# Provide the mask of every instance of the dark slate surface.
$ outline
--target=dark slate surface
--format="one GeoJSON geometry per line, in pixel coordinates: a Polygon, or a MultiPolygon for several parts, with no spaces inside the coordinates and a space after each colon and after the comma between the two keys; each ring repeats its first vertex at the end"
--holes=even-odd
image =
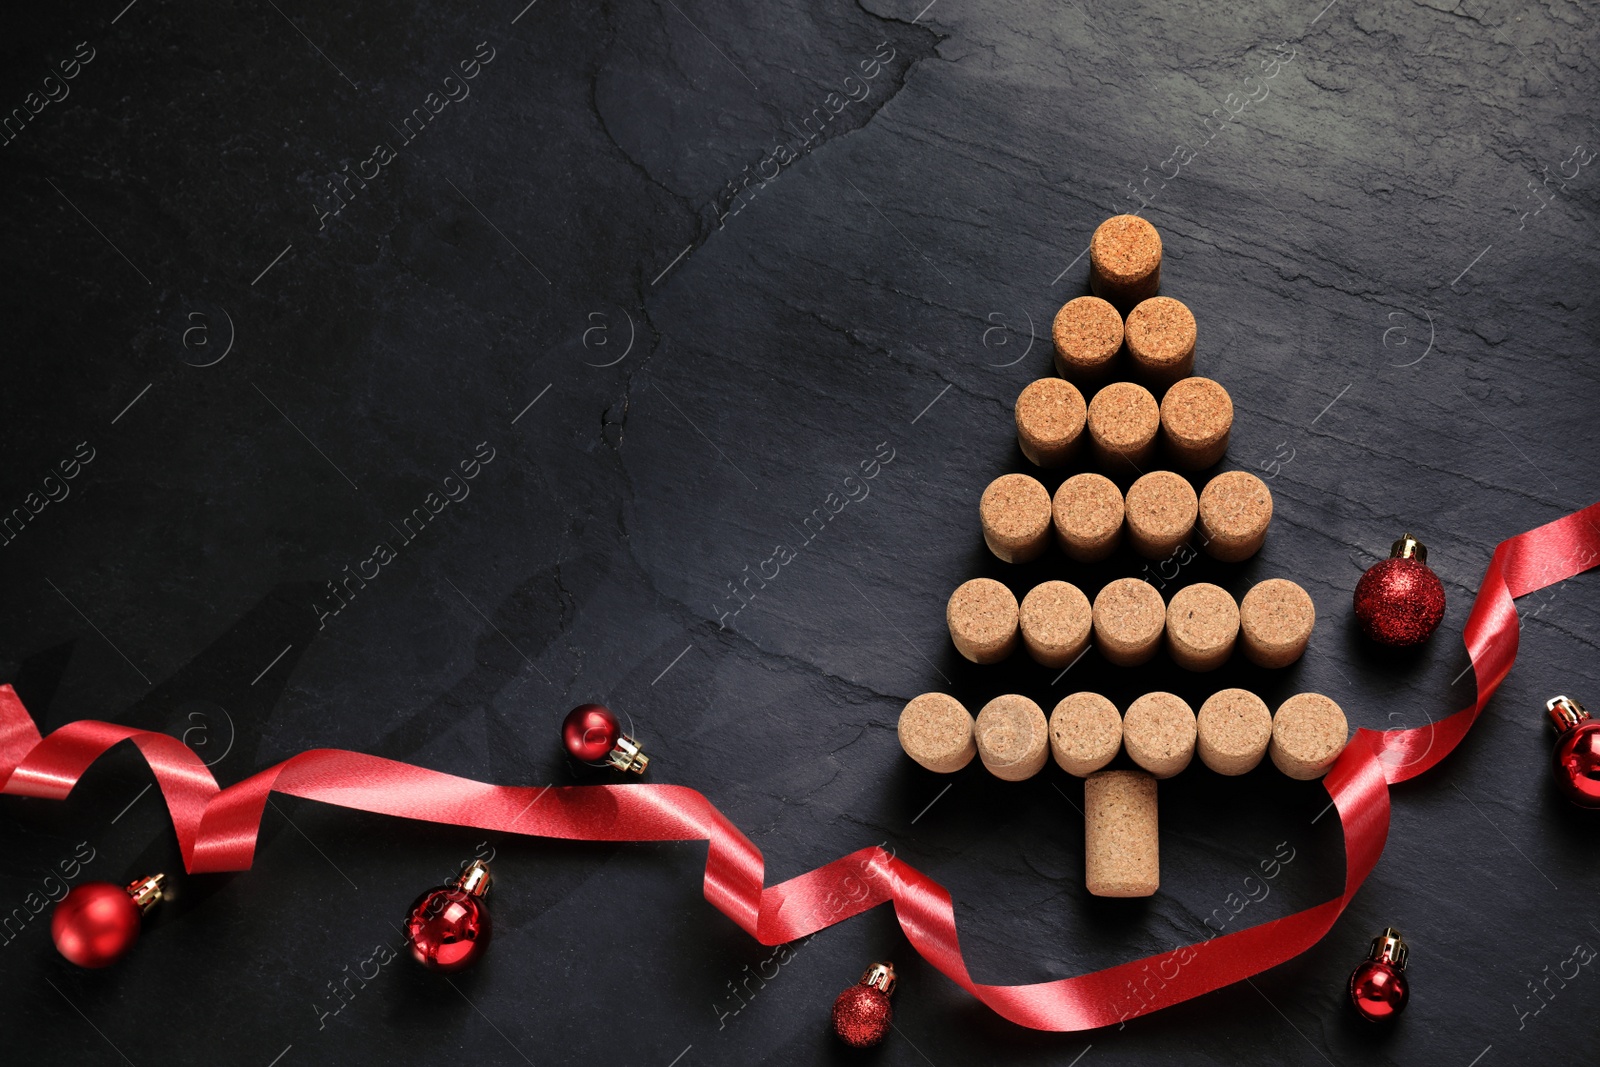
{"type": "MultiPolygon", "coordinates": [[[[45,728],[92,716],[186,735],[226,784],[310,746],[346,746],[501,783],[581,782],[555,740],[565,709],[598,698],[629,714],[657,761],[651,779],[699,787],[763,848],[774,881],[880,842],[951,888],[974,974],[1008,984],[1070,975],[1188,942],[1274,853],[1295,856],[1230,929],[1331,897],[1343,876],[1338,834],[1321,789],[1263,771],[1229,782],[1197,769],[1163,786],[1163,891],[1148,903],[1091,900],[1082,888],[1081,786],[1055,769],[1015,786],[970,768],[948,784],[904,760],[893,727],[906,698],[945,688],[973,704],[1010,689],[1046,702],[1090,686],[1120,702],[1167,685],[1195,700],[1226,684],[1333,694],[1360,726],[1419,724],[1471,699],[1459,629],[1495,543],[1595,500],[1596,128],[1593,11],[1576,3],[1136,5],[1115,12],[1027,3],[575,4],[332,7],[273,1],[207,6],[25,5],[4,15],[0,107],[47,103],[2,147],[8,365],[0,506],[63,491],[0,550],[0,659],[45,728]],[[1001,567],[981,546],[973,508],[988,479],[1021,466],[1008,418],[1017,390],[1049,369],[1050,316],[1086,284],[1086,238],[1105,215],[1140,208],[1166,237],[1165,288],[1198,314],[1201,371],[1226,383],[1238,409],[1229,467],[1270,475],[1278,517],[1267,549],[1243,566],[1190,565],[1177,582],[1290,576],[1313,592],[1321,618],[1311,653],[1283,673],[1112,671],[1091,656],[1064,678],[1020,661],[982,671],[957,660],[942,629],[943,600],[967,576],[1067,577],[1093,592],[1140,561],[1001,567]],[[1452,599],[1441,634],[1416,654],[1381,655],[1354,635],[1348,599],[1356,578],[1404,528],[1425,540],[1452,599]],[[481,443],[493,461],[352,602],[318,622],[326,584],[363,559],[481,443]],[[807,543],[797,529],[882,445],[894,459],[807,543]],[[742,612],[727,591],[783,543],[797,554],[742,612]],[[382,172],[335,207],[324,183],[383,142],[382,172]],[[44,479],[77,451],[94,456],[65,487],[44,479]],[[470,83],[443,80],[478,54],[470,83]]],[[[1593,1038],[1600,974],[1550,981],[1578,946],[1595,946],[1596,825],[1553,796],[1540,702],[1556,690],[1600,701],[1593,575],[1524,600],[1521,661],[1467,745],[1432,775],[1397,790],[1389,850],[1349,913],[1314,951],[1243,984],[1111,1031],[1051,1036],[1005,1024],[913,956],[885,908],[830,929],[775,959],[701,899],[702,847],[564,845],[413,825],[280,798],[249,874],[183,878],[170,824],[134,754],[109,755],[68,802],[0,801],[0,903],[10,913],[77,852],[79,881],[167,870],[177,887],[134,954],[111,972],[81,973],[54,955],[42,915],[3,943],[0,994],[8,1061],[67,1063],[1081,1063],[1556,1063],[1593,1038]],[[450,987],[398,960],[334,1014],[330,985],[365,967],[411,898],[467,857],[494,852],[492,956],[450,987]],[[1348,1011],[1341,986],[1376,929],[1392,922],[1413,943],[1413,1006],[1396,1027],[1371,1028],[1348,1011]],[[873,1057],[848,1057],[827,1032],[827,1005],[876,956],[902,968],[896,1033],[873,1057]]]]}

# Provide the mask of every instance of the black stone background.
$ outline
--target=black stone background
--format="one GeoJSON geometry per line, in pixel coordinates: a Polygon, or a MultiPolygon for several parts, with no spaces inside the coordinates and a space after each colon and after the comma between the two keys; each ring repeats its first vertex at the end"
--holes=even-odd
{"type": "MultiPolygon", "coordinates": [[[[1343,855],[1323,789],[1263,770],[1231,781],[1197,768],[1161,786],[1163,888],[1148,902],[1091,900],[1082,886],[1081,785],[1052,766],[1027,784],[921,772],[898,751],[895,718],[911,695],[944,688],[971,704],[1014,690],[1050,705],[1074,688],[1099,688],[1119,703],[1164,686],[1194,701],[1227,684],[1334,695],[1358,726],[1416,725],[1470,702],[1460,630],[1495,543],[1595,500],[1596,164],[1593,9],[1569,2],[1056,5],[905,0],[756,5],[703,0],[372,5],[97,3],[12,6],[0,22],[0,105],[9,113],[85,40],[95,57],[0,155],[6,363],[0,505],[9,513],[84,441],[96,458],[1,551],[0,658],[43,728],[92,717],[187,735],[226,785],[308,747],[348,747],[503,784],[604,781],[563,759],[555,727],[572,704],[599,699],[628,714],[655,760],[649,779],[700,788],[760,845],[772,883],[879,842],[949,887],[974,975],[1001,984],[1066,977],[1201,938],[1220,913],[1234,930],[1335,896],[1343,855]],[[982,548],[974,504],[990,478],[1021,468],[1009,412],[1023,384],[1050,371],[1049,320],[1086,283],[1087,236],[1104,216],[1139,208],[1164,234],[1164,291],[1190,304],[1201,324],[1198,369],[1231,389],[1238,417],[1225,467],[1268,476],[1278,509],[1268,546],[1245,565],[1190,564],[1175,583],[1291,577],[1313,592],[1320,622],[1308,656],[1285,672],[1113,670],[1091,655],[1063,678],[1023,661],[975,669],[948,647],[942,605],[966,577],[1069,578],[1090,592],[1143,563],[1000,565],[982,548]],[[1426,541],[1451,602],[1441,633],[1416,653],[1385,655],[1357,638],[1349,609],[1354,581],[1405,528],[1426,541]],[[445,512],[320,630],[312,604],[482,441],[496,457],[445,512]],[[495,58],[323,231],[313,208],[328,176],[361,159],[483,42],[495,58]],[[884,441],[895,459],[735,618],[726,585],[754,569],[884,441]],[[730,181],[753,169],[882,44],[892,60],[801,155],[721,222],[730,181]],[[1235,917],[1235,905],[1280,848],[1296,857],[1235,917]]],[[[1552,793],[1541,701],[1556,691],[1600,701],[1593,574],[1523,599],[1520,661],[1470,739],[1431,775],[1396,789],[1388,851],[1347,914],[1315,949],[1252,980],[1117,1028],[1075,1036],[1029,1032],[997,1018],[916,957],[883,907],[772,956],[701,898],[704,846],[563,844],[420,825],[276,798],[250,873],[185,878],[167,815],[131,747],[102,758],[68,801],[0,800],[0,910],[10,914],[86,841],[82,882],[166,870],[176,891],[119,967],[82,973],[54,954],[42,914],[0,945],[4,1060],[21,1063],[1081,1063],[1557,1063],[1589,1058],[1600,974],[1551,981],[1578,946],[1595,946],[1596,824],[1552,793]],[[400,959],[337,1006],[329,987],[363,966],[419,891],[492,849],[496,938],[485,964],[447,984],[400,959]],[[1345,1004],[1345,978],[1385,923],[1411,940],[1414,998],[1396,1026],[1367,1026],[1345,1004]],[[850,1056],[827,1031],[831,999],[880,956],[901,969],[895,1032],[875,1054],[850,1056]]]]}

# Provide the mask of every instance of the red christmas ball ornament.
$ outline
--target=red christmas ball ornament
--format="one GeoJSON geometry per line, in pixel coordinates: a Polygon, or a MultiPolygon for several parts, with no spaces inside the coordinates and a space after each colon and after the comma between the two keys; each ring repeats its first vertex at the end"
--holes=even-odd
{"type": "Polygon", "coordinates": [[[832,1025],[839,1038],[852,1047],[867,1048],[877,1045],[890,1029],[893,1014],[890,996],[896,984],[895,971],[891,963],[879,962],[869,967],[858,983],[844,990],[835,1001],[832,1011],[832,1025]]]}
{"type": "Polygon", "coordinates": [[[1547,711],[1559,734],[1553,760],[1554,775],[1559,790],[1572,803],[1585,808],[1600,808],[1600,722],[1593,720],[1581,705],[1565,696],[1556,696],[1546,702],[1547,711]]]}
{"type": "Polygon", "coordinates": [[[1445,591],[1438,577],[1426,564],[1427,549],[1408,533],[1392,545],[1391,557],[1376,564],[1363,574],[1354,592],[1355,613],[1366,635],[1379,643],[1394,647],[1410,647],[1426,641],[1437,627],[1445,612],[1445,591]]]}
{"type": "Polygon", "coordinates": [[[56,905],[51,918],[51,934],[56,947],[66,959],[84,968],[103,968],[119,960],[136,942],[142,927],[142,916],[162,898],[163,875],[159,873],[122,887],[108,882],[88,882],[74,888],[56,905]]]}
{"type": "Polygon", "coordinates": [[[408,943],[413,957],[427,969],[445,973],[460,971],[476,963],[488,947],[492,933],[491,918],[482,900],[493,882],[487,864],[475,859],[451,883],[426,891],[411,906],[404,924],[408,943]]]}
{"type": "Polygon", "coordinates": [[[590,703],[576,707],[566,716],[562,730],[564,746],[577,759],[593,765],[605,761],[617,769],[642,774],[648,766],[650,758],[643,754],[641,745],[633,738],[623,733],[616,717],[609,709],[599,704],[590,703]]]}
{"type": "Polygon", "coordinates": [[[1358,1013],[1370,1021],[1378,1022],[1392,1018],[1403,1011],[1408,1001],[1409,989],[1404,973],[1408,955],[1407,945],[1395,929],[1387,928],[1372,942],[1368,959],[1355,969],[1349,980],[1350,999],[1358,1013]]]}

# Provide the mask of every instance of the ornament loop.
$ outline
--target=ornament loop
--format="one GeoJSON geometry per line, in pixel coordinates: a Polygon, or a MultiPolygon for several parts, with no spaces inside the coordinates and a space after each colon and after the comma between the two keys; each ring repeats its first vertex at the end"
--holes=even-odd
{"type": "Polygon", "coordinates": [[[876,962],[869,967],[860,980],[860,984],[877,990],[887,996],[892,994],[896,984],[897,978],[893,965],[888,962],[876,962]]]}
{"type": "Polygon", "coordinates": [[[141,915],[147,913],[163,899],[164,874],[158,873],[130,883],[125,890],[133,902],[140,910],[141,915]]]}
{"type": "Polygon", "coordinates": [[[1408,533],[1403,533],[1401,538],[1392,544],[1390,558],[1407,559],[1415,558],[1418,562],[1427,563],[1427,547],[1408,533]]]}
{"type": "Polygon", "coordinates": [[[1378,936],[1373,939],[1369,953],[1369,959],[1376,962],[1391,963],[1397,970],[1404,971],[1408,955],[1408,946],[1397,930],[1387,926],[1378,936]]]}
{"type": "Polygon", "coordinates": [[[1557,731],[1565,731],[1589,719],[1589,715],[1581,704],[1564,695],[1551,697],[1546,703],[1546,709],[1557,731]]]}

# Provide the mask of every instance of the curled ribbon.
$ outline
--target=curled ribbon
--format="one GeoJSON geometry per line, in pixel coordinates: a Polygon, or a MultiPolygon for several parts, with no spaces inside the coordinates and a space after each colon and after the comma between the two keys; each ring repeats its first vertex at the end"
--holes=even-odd
{"type": "Polygon", "coordinates": [[[589,841],[708,841],[703,895],[762,944],[775,945],[806,936],[886,902],[892,902],[899,924],[918,954],[1008,1021],[1039,1030],[1076,1031],[1100,1027],[1182,1002],[1276,966],[1307,950],[1328,931],[1378,861],[1389,829],[1389,785],[1428,771],[1458,745],[1510,670],[1517,652],[1519,624],[1513,600],[1581,573],[1600,561],[1599,503],[1498,544],[1465,627],[1464,639],[1478,684],[1475,703],[1425,727],[1379,731],[1360,729],[1323,781],[1342,823],[1347,857],[1342,894],[1300,912],[1185,947],[1072,978],[1015,986],[977,984],[963,963],[950,893],[932,878],[876,846],[863,849],[777,885],[765,887],[763,854],[704,795],[684,786],[644,784],[536,788],[492,785],[360,753],[327,749],[306,751],[223,790],[194,751],[173,736],[92,720],[72,722],[43,737],[10,686],[0,688],[0,793],[63,800],[99,755],[124,740],[136,744],[155,775],[170,813],[186,868],[192,872],[240,871],[251,866],[263,811],[270,792],[401,818],[526,835],[589,841]],[[1134,1011],[1118,1010],[1142,977],[1147,991],[1152,966],[1162,985],[1134,1011]]]}

